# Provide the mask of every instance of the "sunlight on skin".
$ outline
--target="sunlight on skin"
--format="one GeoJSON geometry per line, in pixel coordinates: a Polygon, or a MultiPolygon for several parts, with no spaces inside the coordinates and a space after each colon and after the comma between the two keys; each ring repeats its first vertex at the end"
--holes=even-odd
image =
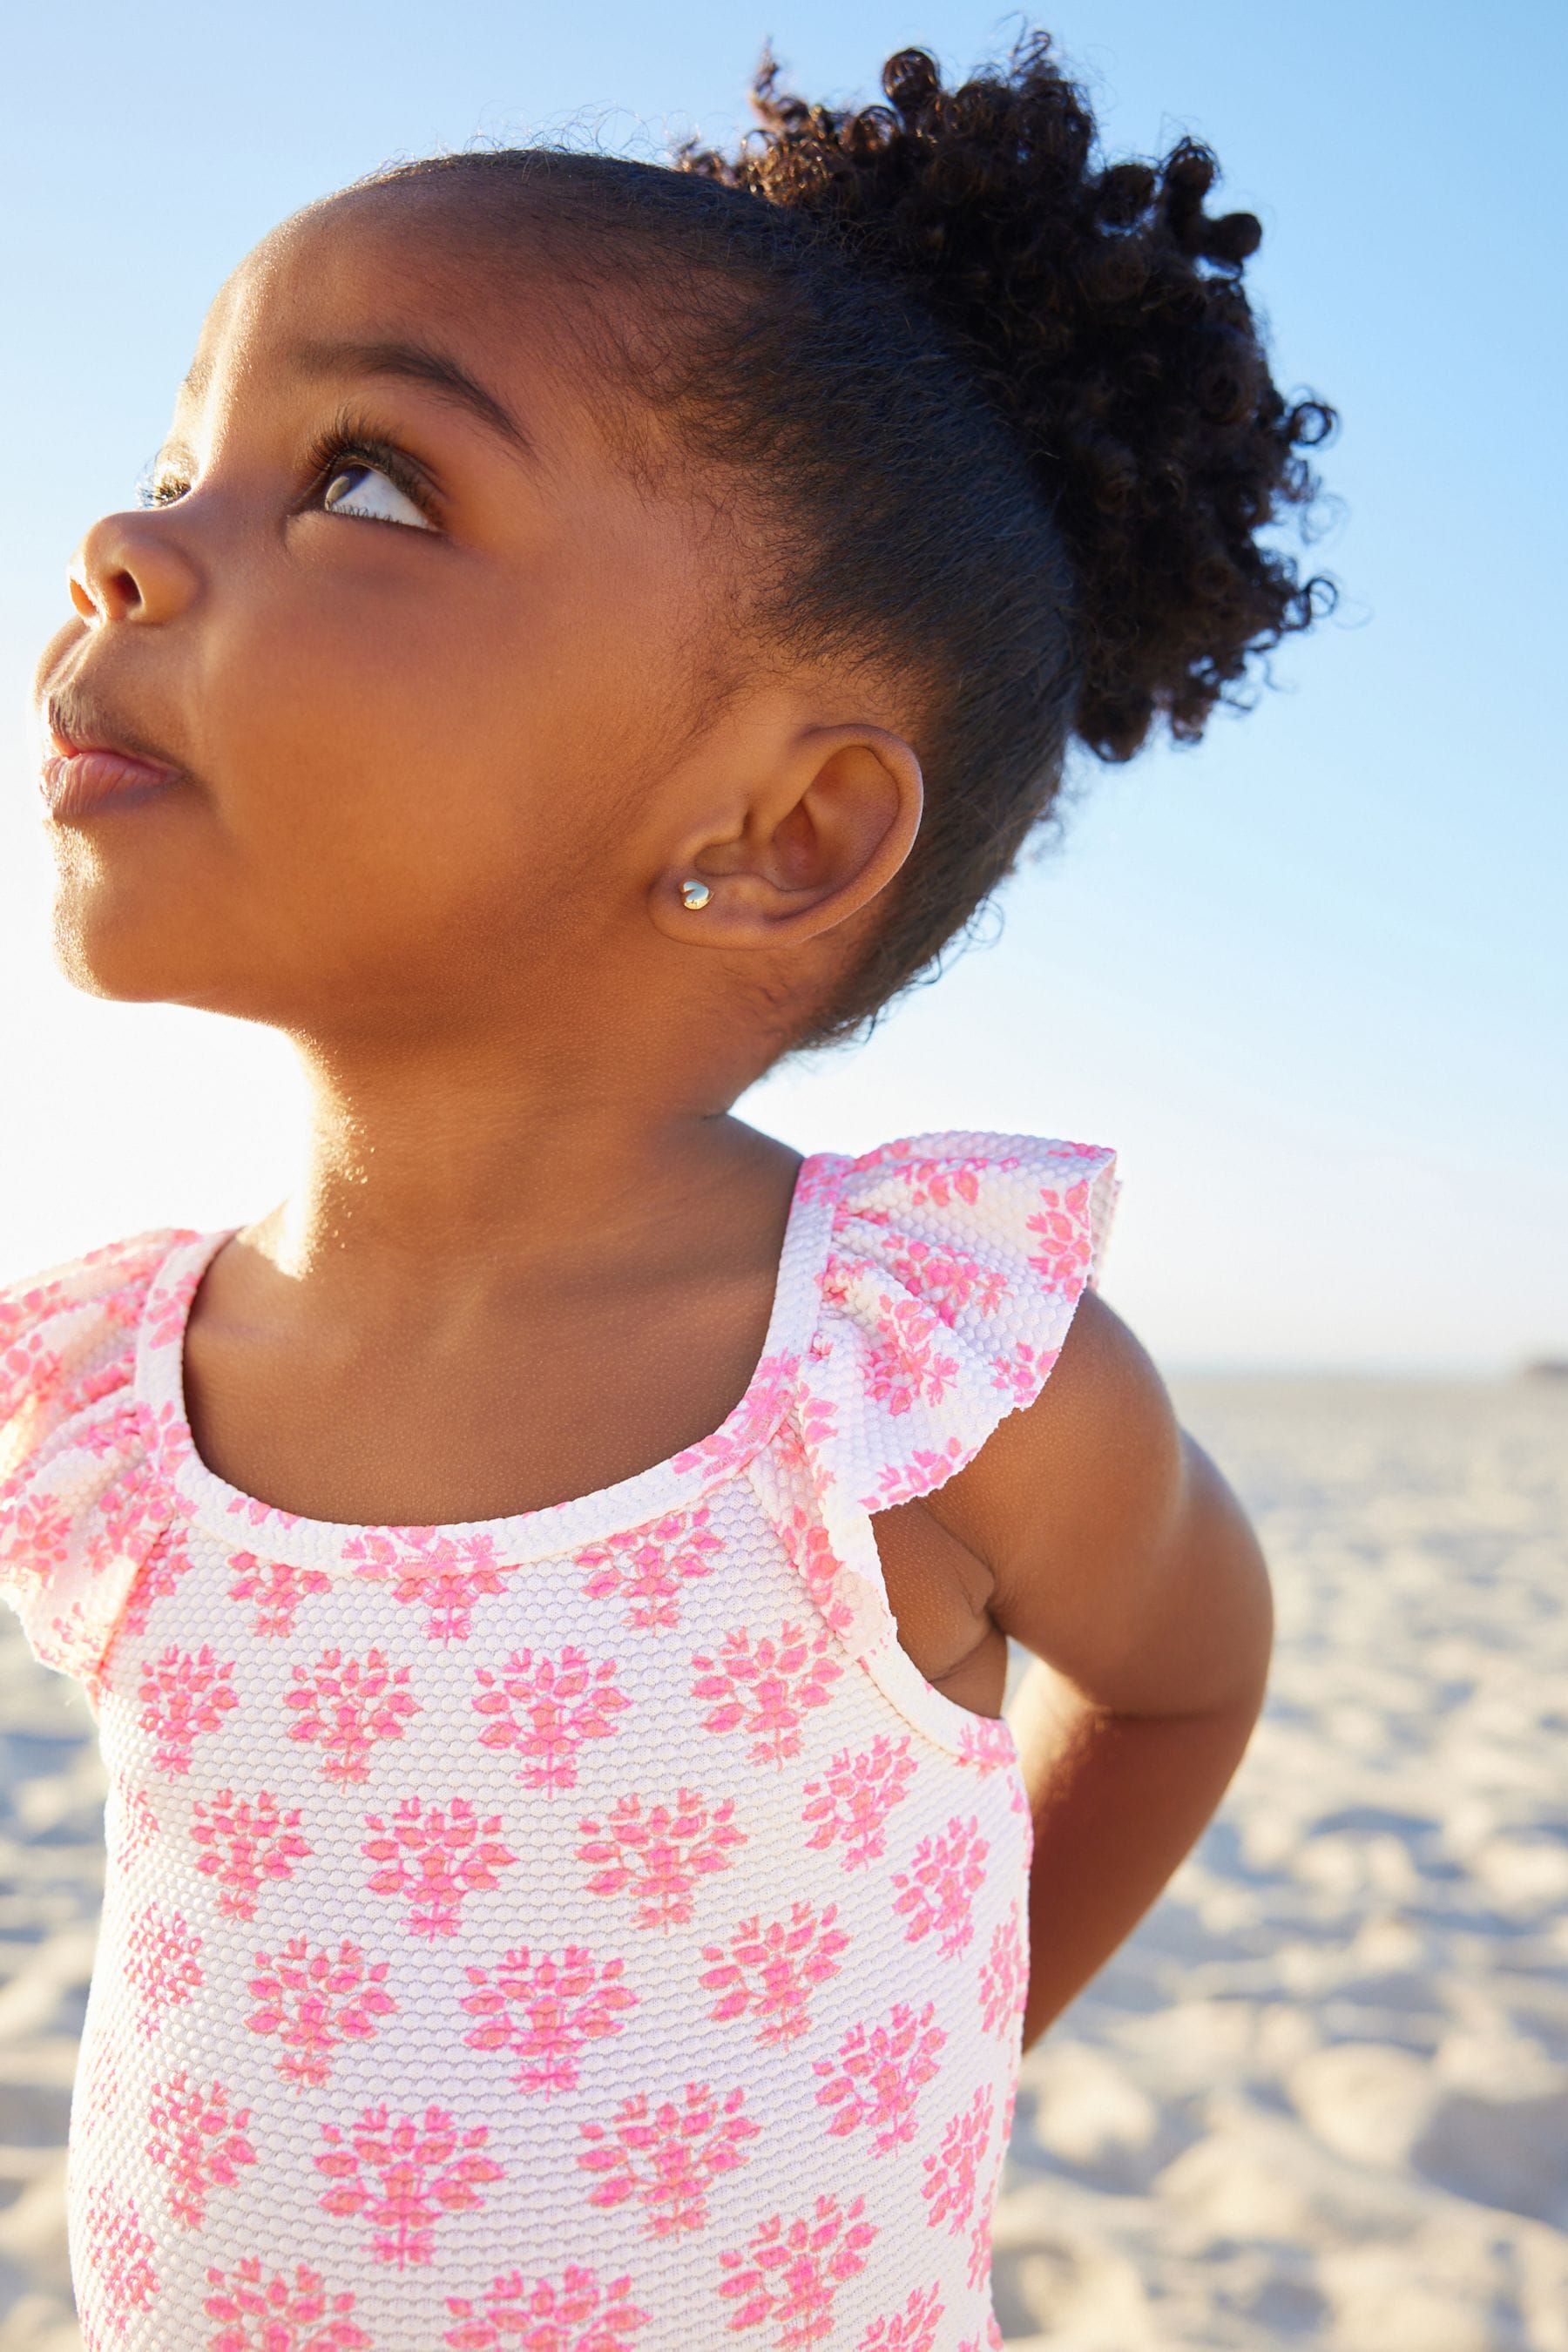
{"type": "MultiPolygon", "coordinates": [[[[72,568],[76,612],[39,670],[57,754],[58,946],[70,976],[103,995],[196,1005],[279,1028],[297,1045],[311,1096],[309,1161],[292,1199],[220,1250],[201,1284],[184,1342],[185,1396],[203,1459],[240,1491],[326,1520],[427,1524],[490,1517],[602,1488],[715,1430],[748,1384],[761,1348],[798,1155],[726,1114],[832,991],[906,856],[921,817],[920,719],[909,689],[866,668],[790,661],[747,634],[745,531],[733,532],[729,593],[714,595],[713,497],[667,447],[633,480],[573,382],[570,319],[542,270],[532,299],[480,305],[447,260],[453,224],[442,189],[399,187],[314,207],[258,247],[216,302],[144,509],[96,524],[72,568]],[[531,1399],[525,1460],[500,1398],[531,1399]]],[[[1258,1708],[1268,1644],[1268,1581],[1245,1517],[1210,1463],[1179,1433],[1158,1374],[1110,1309],[1087,1297],[1043,1394],[938,1494],[876,1522],[901,1645],[963,1706],[996,1713],[1011,1637],[1040,1661],[1017,1712],[1045,1882],[1079,1917],[1030,1982],[1029,2039],[1130,1929],[1218,1801],[1258,1708]]]]}

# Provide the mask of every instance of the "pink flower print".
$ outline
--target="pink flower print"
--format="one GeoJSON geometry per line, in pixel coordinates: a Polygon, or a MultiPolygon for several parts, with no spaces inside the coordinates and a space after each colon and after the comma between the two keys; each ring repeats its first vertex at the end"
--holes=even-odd
{"type": "Polygon", "coordinates": [[[737,2304],[726,2325],[731,2332],[766,2324],[776,2328],[775,2352],[791,2352],[828,2338],[833,2327],[832,2303],[840,2286],[863,2271],[877,2228],[864,2220],[864,2198],[858,2197],[845,2209],[833,2194],[818,2194],[810,2213],[786,2222],[777,2212],[752,2232],[746,2248],[721,2252],[721,2265],[730,2273],[717,2291],[737,2304]]]}
{"type": "Polygon", "coordinates": [[[631,2352],[633,2336],[652,2315],[632,2302],[630,2275],[616,2277],[602,2286],[595,2271],[568,2263],[558,2287],[543,2276],[526,2285],[520,2271],[499,2274],[481,2298],[447,2297],[448,2310],[460,2323],[446,2334],[444,2343],[458,2352],[631,2352]]]}
{"type": "Polygon", "coordinates": [[[987,2313],[984,2345],[981,2336],[966,2337],[958,2348],[958,2352],[1005,2352],[1005,2342],[994,2312],[987,2313]]]}
{"type": "Polygon", "coordinates": [[[689,1512],[672,1513],[652,1524],[576,1553],[574,1564],[589,1571],[581,1591],[592,1600],[618,1595],[626,1603],[624,1622],[627,1628],[658,1630],[678,1625],[682,1584],[710,1575],[724,1547],[710,1525],[709,1508],[702,1505],[689,1512]]]}
{"type": "Polygon", "coordinates": [[[152,1345],[163,1348],[183,1340],[188,1316],[205,1268],[188,1272],[165,1288],[154,1287],[150,1294],[146,1310],[147,1336],[152,1345]]]}
{"type": "Polygon", "coordinates": [[[1020,1909],[1016,1904],[1006,1917],[997,1921],[994,1928],[989,1952],[981,1972],[979,1987],[980,2011],[984,2029],[1007,2040],[1016,2032],[1024,2011],[1028,1979],[1028,1960],[1020,1909]]]}
{"type": "Polygon", "coordinates": [[[385,1962],[370,1963],[361,1947],[344,1937],[334,1954],[330,1946],[312,1950],[305,1936],[292,1937],[274,1958],[259,1950],[247,1990],[259,2006],[245,2021],[253,2033],[279,2036],[281,2046],[276,2067],[282,2079],[296,2088],[326,2083],[337,2044],[374,2039],[380,2020],[395,2012],[397,2005],[384,1987],[389,1969],[385,1962]]]}
{"type": "Polygon", "coordinates": [[[967,2284],[977,2289],[988,2282],[991,2269],[993,2217],[989,2200],[983,2198],[971,2226],[966,2272],[967,2284]]]}
{"type": "Polygon", "coordinates": [[[49,1622],[55,1660],[82,1679],[93,1714],[99,1713],[101,1694],[108,1685],[98,1670],[97,1661],[102,1649],[102,1630],[95,1615],[89,1618],[85,1600],[78,1597],[62,1615],[58,1614],[49,1622]]]}
{"type": "Polygon", "coordinates": [[[168,1525],[168,1508],[162,1507],[150,1468],[139,1454],[131,1457],[97,1499],[93,1511],[87,1557],[90,1573],[99,1574],[118,1560],[140,1556],[145,1550],[148,1538],[168,1525]]]}
{"type": "Polygon", "coordinates": [[[100,2185],[88,2193],[83,2209],[83,2231],[88,2262],[100,2281],[111,2327],[117,2336],[125,2336],[132,2314],[149,2310],[160,2289],[153,2261],[156,2242],[143,2228],[133,2195],[120,2204],[110,2186],[100,2185]]]}
{"type": "Polygon", "coordinates": [[[764,1358],[758,1366],[748,1392],[722,1429],[674,1457],[672,1467],[679,1472],[739,1467],[752,1457],[777,1425],[788,1405],[799,1364],[798,1357],[790,1353],[764,1358]]]}
{"type": "Polygon", "coordinates": [[[876,1339],[866,1357],[866,1392],[894,1416],[909,1412],[916,1402],[939,1403],[955,1381],[959,1369],[957,1360],[941,1349],[939,1337],[944,1327],[910,1297],[895,1301],[884,1296],[879,1300],[876,1339]]]}
{"type": "MultiPolygon", "coordinates": [[[[112,1556],[142,1556],[121,1619],[124,1632],[138,1636],[146,1632],[153,1603],[171,1595],[191,1566],[190,1557],[180,1542],[153,1499],[138,1493],[130,1496],[131,1509],[100,1506],[102,1523],[89,1548],[89,1561],[95,1573],[100,1572],[112,1556]]],[[[112,1490],[115,1504],[122,1506],[128,1499],[122,1487],[112,1490]]]]}
{"type": "MultiPolygon", "coordinates": [[[[825,1457],[825,1449],[836,1433],[837,1405],[803,1388],[798,1390],[792,1408],[776,1430],[772,1444],[773,1459],[782,1472],[805,1476],[818,1500],[834,1485],[836,1475],[825,1457]]],[[[826,1331],[818,1331],[812,1339],[810,1351],[813,1358],[825,1358],[832,1352],[833,1342],[826,1331]]]]}
{"type": "Polygon", "coordinates": [[[426,1637],[434,1642],[467,1641],[471,1635],[473,1605],[479,1598],[500,1594],[514,1567],[497,1559],[494,1537],[487,1533],[454,1538],[431,1528],[374,1530],[348,1541],[343,1555],[365,1580],[390,1584],[398,1604],[424,1606],[427,1612],[426,1637]]]}
{"type": "Polygon", "coordinates": [[[747,2015],[757,2022],[756,2041],[763,2046],[794,2040],[809,2029],[808,2002],[812,1988],[839,1972],[839,1955],[848,1948],[849,1938],[837,1925],[837,1906],[829,1904],[820,1916],[808,1900],[793,1902],[789,1922],[775,1920],[764,1927],[755,1916],[744,1921],[731,1937],[728,1957],[722,1945],[704,1945],[701,1956],[710,1965],[698,1979],[703,1990],[722,1995],[708,2013],[716,2022],[747,2015]]]}
{"type": "Polygon", "coordinates": [[[284,1813],[268,1790],[259,1791],[254,1800],[237,1800],[231,1788],[216,1791],[210,1805],[198,1800],[193,1807],[191,1838],[202,1850],[195,1865],[200,1874],[217,1880],[218,1910],[225,1915],[247,1919],[254,1917],[261,1885],[291,1877],[296,1861],[309,1857],[312,1850],[300,1832],[300,1811],[296,1807],[284,1813]]]}
{"type": "Polygon", "coordinates": [[[940,1951],[951,1958],[965,1948],[973,1937],[972,1898],[984,1882],[984,1865],[990,1843],[980,1832],[977,1818],[972,1816],[967,1825],[953,1816],[945,1832],[922,1838],[917,1845],[910,1871],[891,1874],[891,1883],[900,1890],[893,1904],[894,1914],[910,1918],[904,1940],[917,1943],[935,1930],[940,1936],[940,1951]]]}
{"type": "Polygon", "coordinates": [[[934,2228],[945,2222],[951,2234],[958,2235],[970,2226],[983,2163],[991,2148],[994,2095],[990,2086],[984,2085],[975,2091],[967,2108],[952,2118],[943,2134],[940,2149],[927,2154],[923,2160],[927,2177],[921,2190],[928,2204],[928,2223],[934,2228]]]}
{"type": "Polygon", "coordinates": [[[24,1494],[5,1513],[5,1541],[0,1545],[0,1561],[31,1584],[42,1584],[68,1560],[74,1527],[74,1513],[51,1496],[24,1494]]]}
{"type": "MultiPolygon", "coordinates": [[[[141,1409],[133,1403],[123,1403],[73,1433],[73,1444],[83,1453],[99,1459],[109,1459],[132,1453],[137,1448],[144,1431],[141,1409]]],[[[104,1383],[101,1394],[122,1383],[123,1373],[109,1366],[100,1376],[104,1383]]],[[[151,1481],[142,1465],[135,1474],[128,1466],[127,1475],[140,1475],[147,1484],[151,1481]]]]}
{"type": "Polygon", "coordinates": [[[970,2227],[966,2278],[971,2288],[981,2288],[989,2283],[992,2255],[992,2233],[996,2196],[1013,2121],[1016,2085],[1009,2086],[999,2131],[989,2133],[989,2092],[986,2095],[987,2110],[984,2121],[988,2144],[970,2227]]]}
{"type": "MultiPolygon", "coordinates": [[[[803,1440],[810,1447],[820,1447],[836,1435],[837,1403],[803,1389],[796,1396],[795,1415],[803,1440]]],[[[825,1356],[831,1351],[832,1342],[826,1333],[818,1333],[813,1340],[813,1355],[825,1356]]]]}
{"type": "Polygon", "coordinates": [[[1016,1155],[994,1160],[973,1157],[960,1160],[921,1158],[909,1154],[908,1147],[895,1144],[867,1155],[862,1166],[882,1169],[909,1187],[910,1206],[950,1207],[955,1200],[973,1207],[979,1201],[982,1177],[992,1171],[1004,1172],[1015,1170],[1022,1163],[1016,1155]]]}
{"type": "Polygon", "coordinates": [[[904,1287],[925,1303],[944,1325],[953,1328],[959,1312],[971,1307],[983,1318],[994,1315],[1008,1290],[1005,1276],[959,1249],[933,1245],[916,1239],[894,1249],[889,1269],[904,1287]]]}
{"type": "Polygon", "coordinates": [[[991,1360],[992,1387],[1010,1394],[1016,1407],[1031,1403],[1058,1359],[1060,1349],[1037,1349],[1025,1340],[1016,1342],[1011,1355],[1002,1354],[991,1360]]]}
{"type": "Polygon", "coordinates": [[[322,1570],[299,1568],[287,1561],[262,1559],[244,1550],[231,1556],[228,1564],[231,1574],[228,1597],[237,1601],[253,1601],[256,1606],[251,1631],[258,1637],[286,1637],[292,1633],[299,1606],[305,1596],[329,1591],[331,1579],[322,1570]]]}
{"type": "Polygon", "coordinates": [[[250,2117],[249,2108],[231,2110],[227,2090],[216,2080],[205,2092],[196,2086],[183,2068],[166,2082],[153,2084],[149,2113],[150,2135],[144,2149],[149,2160],[167,2170],[166,2193],[172,2214],[188,2226],[200,2229],[205,2220],[207,2197],[215,2188],[233,2186],[240,2169],[257,2162],[255,2149],[245,2132],[250,2117]]]}
{"type": "Polygon", "coordinates": [[[31,1397],[53,1392],[63,1369],[58,1353],[46,1348],[40,1328],[25,1329],[30,1318],[41,1324],[60,1303],[61,1292],[52,1286],[39,1286],[0,1309],[0,1422],[9,1422],[26,1406],[31,1397]]]}
{"type": "Polygon", "coordinates": [[[690,1664],[701,1670],[691,1686],[692,1696],[719,1702],[703,1719],[704,1729],[721,1735],[742,1727],[752,1738],[751,1762],[779,1767],[802,1748],[800,1724],[805,1713],[829,1704],[829,1685],[840,1678],[842,1669],[830,1654],[832,1634],[824,1627],[810,1641],[801,1627],[785,1622],[777,1636],[762,1636],[753,1646],[749,1629],[743,1627],[725,1636],[719,1663],[707,1654],[694,1654],[690,1664]]]}
{"type": "Polygon", "coordinates": [[[458,1932],[461,1902],[470,1894],[496,1887],[500,1871],[515,1864],[517,1857],[500,1840],[501,1816],[479,1817],[471,1802],[455,1798],[448,1808],[426,1807],[416,1797],[399,1804],[391,1829],[381,1815],[366,1814],[366,1823],[376,1834],[360,1848],[365,1857],[381,1865],[369,1879],[371,1892],[410,1898],[409,1934],[432,1938],[458,1932]]]}
{"type": "MultiPolygon", "coordinates": [[[[861,2337],[855,2352],[934,2352],[937,2326],[944,2308],[939,2281],[925,2290],[911,2289],[900,2312],[873,2320],[861,2337]]],[[[977,2344],[969,2352],[978,2352],[977,2344]]]]}
{"type": "Polygon", "coordinates": [[[655,2105],[642,2094],[622,2099],[613,2126],[587,2122],[579,2127],[591,2145],[578,2155],[578,2164],[599,2177],[588,2198],[595,2207],[616,2207],[633,2199],[643,2208],[645,2235],[661,2239],[702,2227],[708,2220],[706,2196],[711,2179],[744,2164],[743,2144],[757,2136],[759,2126],[742,2113],[745,2092],[737,2087],[718,2101],[706,2084],[688,2084],[683,2105],[670,2099],[655,2105]]]}
{"type": "Polygon", "coordinates": [[[364,2215],[373,2232],[366,2249],[375,2262],[402,2269],[429,2264],[434,2259],[435,2226],[445,2215],[479,2209],[485,2202],[478,2190],[503,2178],[502,2168],[482,2151],[489,2134],[485,2125],[459,2130],[451,2113],[431,2104],[419,2120],[406,2116],[393,2121],[385,2104],[365,2109],[356,2124],[346,2128],[323,2125],[326,2151],[314,2158],[317,2168],[331,2185],[320,2201],[323,2210],[337,2217],[364,2215]]]}
{"type": "Polygon", "coordinates": [[[1042,1210],[1027,1218],[1027,1230],[1042,1237],[1042,1247],[1027,1260],[1030,1267],[1040,1275],[1047,1290],[1067,1290],[1079,1284],[1089,1265],[1090,1236],[1088,1219],[1089,1185],[1086,1178],[1066,1188],[1041,1187],[1042,1210]]]}
{"type": "Polygon", "coordinates": [[[879,1731],[869,1749],[852,1756],[847,1748],[835,1755],[824,1780],[805,1782],[806,1800],[801,1819],[815,1825],[805,1843],[807,1850],[819,1851],[843,1841],[842,1866],[849,1872],[880,1857],[885,1851],[885,1823],[891,1808],[905,1798],[917,1768],[907,1733],[895,1741],[879,1731]]]}
{"type": "Polygon", "coordinates": [[[533,1957],[526,1946],[511,1949],[493,1973],[470,1966],[466,1973],[474,1989],[459,2004],[477,2022],[463,2038],[468,2046],[488,2051],[505,2051],[519,2062],[510,2080],[519,2091],[544,2095],[577,2086],[580,2057],[584,2044],[622,2032],[626,2015],[638,1998],[624,1982],[625,1962],[616,1957],[597,1964],[584,1948],[571,1944],[559,1959],[545,1952],[533,1957]]]}
{"type": "Polygon", "coordinates": [[[808,1479],[813,1475],[813,1465],[809,1460],[795,1416],[791,1413],[780,1425],[772,1442],[771,1455],[775,1470],[785,1478],[805,1477],[808,1479]]]}
{"type": "Polygon", "coordinates": [[[837,2059],[815,2059],[814,2069],[821,2079],[816,2103],[835,2108],[829,2133],[840,2137],[866,2124],[870,2126],[872,2154],[880,2156],[914,2137],[916,2095],[940,2071],[940,2054],[948,2036],[934,2021],[935,2007],[929,2000],[919,2014],[905,2001],[894,2003],[887,2024],[856,2021],[841,2040],[837,2059]]]}
{"type": "Polygon", "coordinates": [[[269,1528],[281,1530],[289,1530],[299,1524],[299,1514],[267,1504],[255,1498],[237,1494],[226,1506],[228,1515],[238,1517],[252,1528],[269,1528]]]}
{"type": "Polygon", "coordinates": [[[499,1675],[485,1667],[475,1670],[479,1689],[472,1705],[487,1720],[479,1743],[488,1748],[515,1751],[523,1763],[516,1777],[522,1786],[552,1794],[574,1788],[577,1780],[577,1746],[583,1739],[607,1737],[615,1730],[614,1717],[631,1703],[616,1685],[616,1662],[609,1659],[592,1664],[582,1648],[567,1643],[558,1663],[528,1648],[514,1651],[499,1675]]]}
{"type": "Polygon", "coordinates": [[[153,1759],[157,1768],[173,1776],[189,1771],[195,1738],[221,1727],[223,1716],[239,1704],[232,1688],[233,1661],[220,1664],[210,1644],[205,1644],[195,1654],[170,1646],[156,1663],[143,1667],[140,1690],[142,1706],[140,1728],[157,1736],[153,1759]]]}
{"type": "MultiPolygon", "coordinates": [[[[847,1259],[836,1252],[829,1255],[816,1281],[824,1305],[842,1309],[847,1307],[852,1287],[858,1276],[865,1271],[865,1262],[859,1258],[847,1259]]],[[[833,1341],[826,1329],[820,1329],[813,1335],[809,1352],[815,1360],[825,1360],[832,1351],[833,1341]]]]}
{"type": "Polygon", "coordinates": [[[291,2273],[279,2272],[266,2278],[259,2258],[242,2259],[230,2272],[210,2267],[205,2276],[209,2293],[202,2307],[206,2317],[220,2322],[218,2331],[208,2339],[205,2352],[373,2352],[374,2338],[350,2317],[356,2298],[352,2291],[328,2295],[320,2273],[300,2263],[291,2273]]]}
{"type": "Polygon", "coordinates": [[[117,1789],[118,1803],[110,1808],[107,1818],[110,1832],[110,1843],[115,1858],[122,1866],[153,1847],[160,1834],[160,1825],[147,1795],[139,1786],[121,1786],[117,1789]]]}
{"type": "Polygon", "coordinates": [[[825,1525],[796,1506],[781,1521],[778,1530],[792,1565],[805,1582],[811,1600],[827,1624],[841,1634],[850,1631],[855,1612],[849,1601],[835,1596],[840,1568],[825,1525]]]}
{"type": "Polygon", "coordinates": [[[911,1206],[933,1205],[946,1208],[956,1199],[972,1207],[979,1201],[979,1175],[987,1163],[980,1160],[953,1161],[907,1159],[891,1166],[890,1172],[909,1187],[911,1206]]]}
{"type": "Polygon", "coordinates": [[[1004,1717],[973,1714],[960,1731],[958,1754],[960,1762],[973,1769],[982,1780],[994,1770],[1006,1769],[1014,1763],[1017,1752],[1010,1727],[1004,1717]]]}
{"type": "Polygon", "coordinates": [[[325,1648],[313,1667],[292,1666],[290,1688],[283,1694],[284,1705],[297,1712],[288,1736],[295,1741],[320,1744],[323,1776],[330,1781],[356,1784],[368,1779],[373,1748],[378,1741],[402,1739],[407,1721],[421,1709],[407,1687],[411,1671],[405,1664],[394,1669],[379,1648],[372,1648],[363,1661],[344,1656],[338,1647],[325,1648]]]}
{"type": "Polygon", "coordinates": [[[689,1921],[692,1915],[691,1895],[700,1878],[729,1867],[729,1851],[745,1841],[746,1833],[733,1823],[734,1800],[726,1798],[711,1809],[700,1792],[681,1786],[673,1807],[656,1802],[645,1813],[642,1797],[635,1792],[616,1801],[606,1827],[590,1817],[579,1822],[588,1840],[576,1849],[577,1860],[598,1866],[587,1885],[590,1893],[610,1895],[630,1889],[637,1905],[637,1925],[665,1929],[689,1921]]]}
{"type": "Polygon", "coordinates": [[[138,2027],[144,2037],[157,2032],[167,2011],[187,2003],[205,1979],[197,1957],[204,1938],[189,1930],[183,1913],[176,1911],[165,1917],[155,1903],[142,1914],[127,1936],[125,1974],[142,1996],[138,2027]]]}
{"type": "Polygon", "coordinates": [[[942,1484],[970,1459],[973,1449],[966,1451],[960,1438],[951,1437],[942,1450],[917,1449],[901,1464],[885,1465],[879,1473],[877,1493],[862,1498],[864,1507],[873,1512],[890,1508],[905,1501],[919,1498],[942,1484]]]}
{"type": "Polygon", "coordinates": [[[833,1155],[811,1155],[804,1160],[797,1175],[794,1202],[798,1205],[836,1198],[842,1180],[842,1165],[836,1162],[833,1155]]]}

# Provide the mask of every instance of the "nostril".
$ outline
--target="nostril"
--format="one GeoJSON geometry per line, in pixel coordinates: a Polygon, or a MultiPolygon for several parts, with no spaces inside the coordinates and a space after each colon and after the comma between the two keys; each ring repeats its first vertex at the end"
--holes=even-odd
{"type": "Polygon", "coordinates": [[[128,568],[120,567],[92,574],[90,586],[87,579],[71,576],[71,596],[79,613],[86,619],[123,621],[137,616],[144,603],[142,587],[135,573],[128,568]]]}
{"type": "Polygon", "coordinates": [[[100,603],[105,614],[122,620],[136,615],[144,602],[141,582],[131,570],[121,568],[111,572],[104,582],[100,603]]]}

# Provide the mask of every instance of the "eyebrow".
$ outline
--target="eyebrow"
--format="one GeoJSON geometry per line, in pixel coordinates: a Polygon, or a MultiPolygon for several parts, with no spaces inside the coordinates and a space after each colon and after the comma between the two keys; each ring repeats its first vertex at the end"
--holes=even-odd
{"type": "Polygon", "coordinates": [[[530,436],[504,404],[451,356],[421,345],[394,341],[311,341],[296,347],[290,357],[303,373],[313,375],[339,375],[349,373],[400,379],[431,388],[464,408],[493,432],[527,455],[534,454],[530,436]]]}

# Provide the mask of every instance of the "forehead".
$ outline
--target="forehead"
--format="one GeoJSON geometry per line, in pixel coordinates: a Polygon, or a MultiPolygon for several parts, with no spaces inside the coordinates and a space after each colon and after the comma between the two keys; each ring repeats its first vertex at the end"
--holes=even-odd
{"type": "Polygon", "coordinates": [[[223,287],[207,312],[184,397],[199,399],[220,381],[253,391],[305,349],[331,344],[417,344],[443,351],[482,378],[547,390],[558,407],[574,372],[564,363],[578,330],[570,291],[552,270],[542,239],[531,242],[525,219],[510,226],[502,252],[451,191],[414,183],[355,191],[323,201],[279,226],[247,255],[223,287]]]}

